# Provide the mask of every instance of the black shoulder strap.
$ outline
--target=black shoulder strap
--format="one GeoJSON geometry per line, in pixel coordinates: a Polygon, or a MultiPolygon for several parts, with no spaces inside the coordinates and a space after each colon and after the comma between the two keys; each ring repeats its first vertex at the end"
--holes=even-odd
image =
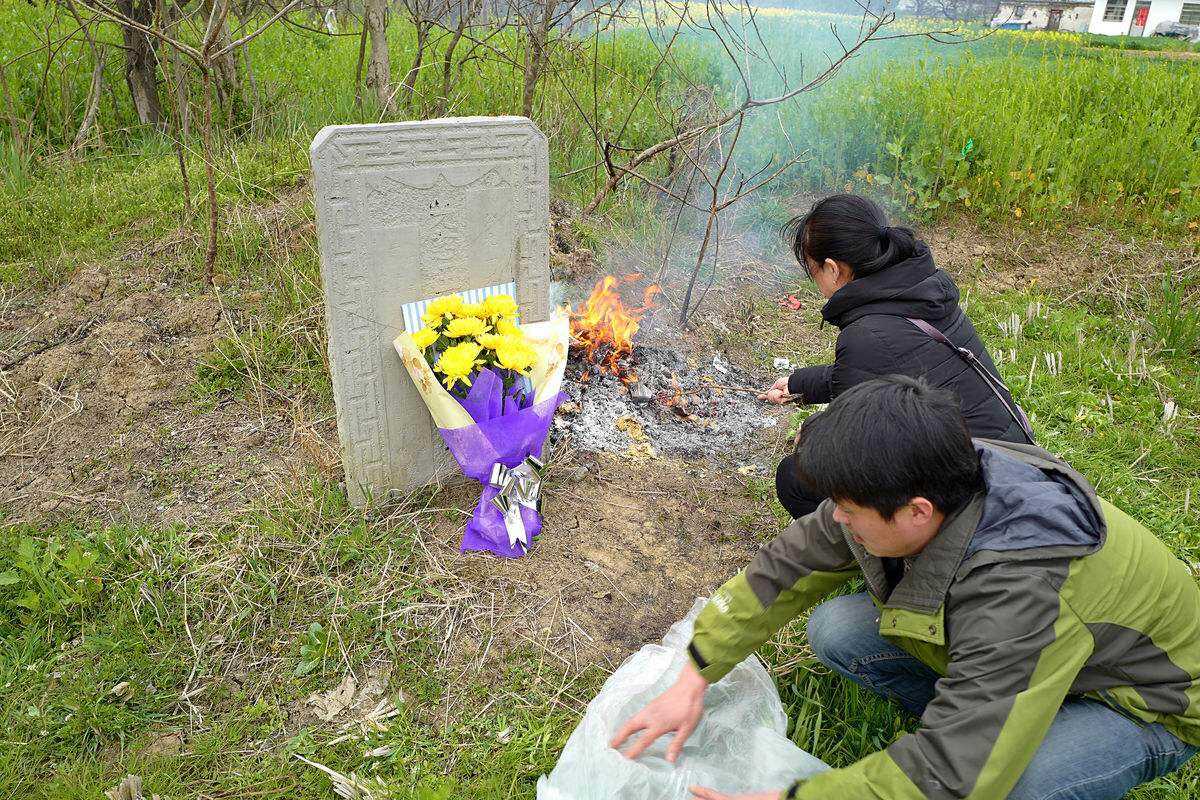
{"type": "Polygon", "coordinates": [[[924,320],[906,317],[905,319],[931,338],[948,346],[977,373],[1022,429],[1030,444],[1036,444],[1032,428],[1026,415],[1016,402],[1005,396],[1006,388],[1001,379],[989,372],[970,349],[957,346],[933,325],[924,320]]]}

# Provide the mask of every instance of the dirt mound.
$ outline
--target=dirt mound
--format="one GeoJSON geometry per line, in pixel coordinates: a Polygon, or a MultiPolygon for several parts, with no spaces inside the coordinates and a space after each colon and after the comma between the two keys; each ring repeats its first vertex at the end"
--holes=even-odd
{"type": "Polygon", "coordinates": [[[286,415],[265,410],[257,419],[232,405],[199,414],[192,391],[198,362],[227,327],[217,297],[211,293],[192,294],[161,280],[149,260],[146,264],[84,265],[47,297],[12,297],[0,314],[0,499],[17,519],[32,521],[50,516],[190,522],[217,518],[268,473],[278,472],[293,432],[286,415]]]}
{"type": "MultiPolygon", "coordinates": [[[[553,455],[544,498],[544,530],[527,557],[510,560],[475,554],[460,557],[456,552],[465,518],[442,519],[424,541],[430,556],[428,580],[438,588],[445,604],[437,610],[454,622],[441,621],[447,631],[445,659],[468,672],[487,672],[516,647],[534,651],[575,671],[600,663],[613,667],[645,643],[659,639],[668,626],[682,617],[697,596],[705,596],[749,562],[761,543],[780,529],[768,505],[757,497],[755,486],[731,471],[711,464],[561,451],[553,455]]],[[[447,492],[448,505],[470,509],[478,495],[478,485],[464,483],[447,492]]]]}

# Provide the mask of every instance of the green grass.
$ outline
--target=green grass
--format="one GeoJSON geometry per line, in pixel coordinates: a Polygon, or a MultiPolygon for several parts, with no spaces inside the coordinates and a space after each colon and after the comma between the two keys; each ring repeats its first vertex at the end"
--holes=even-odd
{"type": "MultiPolygon", "coordinates": [[[[1187,351],[1165,350],[1154,339],[1152,326],[1142,322],[1144,310],[1109,302],[1060,306],[1051,298],[1016,293],[972,300],[969,312],[995,353],[1004,353],[1000,371],[1029,416],[1043,445],[1063,456],[1093,481],[1103,496],[1149,526],[1188,563],[1200,559],[1200,516],[1194,499],[1200,498],[1200,427],[1194,409],[1200,408],[1200,383],[1191,349],[1198,345],[1194,337],[1187,351]],[[1019,336],[1005,335],[997,327],[1014,313],[1025,322],[1019,336]],[[1185,410],[1171,421],[1162,421],[1167,400],[1185,410]],[[1062,371],[1051,375],[1046,354],[1062,354],[1062,371]],[[1042,311],[1029,318],[1030,303],[1040,302],[1042,311]],[[1113,325],[1114,318],[1128,321],[1123,325],[1113,325]]],[[[1151,295],[1149,303],[1160,303],[1162,298],[1151,295]]]]}
{"type": "Polygon", "coordinates": [[[839,83],[812,112],[824,126],[841,132],[817,144],[817,160],[830,183],[875,191],[933,217],[969,208],[974,214],[1019,225],[1043,226],[1082,218],[1144,222],[1186,235],[1200,225],[1200,63],[1133,60],[1114,53],[1089,58],[1072,46],[977,57],[969,53],[955,60],[924,59],[876,73],[868,83],[839,83]]]}
{"type": "MultiPolygon", "coordinates": [[[[1045,228],[1087,221],[1112,226],[1150,228],[1175,236],[1194,236],[1200,229],[1200,61],[1133,58],[1088,46],[1098,41],[1073,33],[994,31],[980,39],[939,45],[919,37],[870,43],[827,84],[752,118],[739,143],[738,165],[750,173],[772,160],[803,156],[771,189],[781,205],[791,204],[795,194],[840,189],[870,193],[913,215],[935,220],[962,212],[1009,224],[1045,228]]],[[[765,60],[746,65],[759,96],[767,96],[813,76],[841,50],[829,26],[836,25],[842,41],[854,41],[857,18],[799,14],[759,17],[764,45],[790,78],[786,85],[765,60]]],[[[902,18],[884,36],[931,29],[929,22],[902,18]]],[[[738,86],[735,73],[727,69],[723,86],[738,86]]]]}
{"type": "MultiPolygon", "coordinates": [[[[329,781],[290,757],[293,752],[386,789],[390,798],[532,797],[535,777],[551,768],[577,717],[553,700],[566,676],[532,652],[513,651],[495,681],[455,685],[453,672],[436,668],[437,629],[380,621],[377,599],[386,591],[395,609],[439,600],[439,585],[418,578],[421,562],[411,537],[439,511],[416,508],[398,517],[365,516],[349,508],[336,488],[316,483],[298,488],[293,502],[254,510],[220,531],[66,526],[44,532],[11,526],[0,533],[0,602],[11,612],[0,636],[0,681],[9,700],[0,711],[8,749],[0,748],[0,777],[30,797],[75,798],[134,771],[159,793],[175,797],[258,792],[265,797],[329,797],[329,781]],[[387,690],[403,710],[386,729],[334,747],[325,725],[295,726],[291,716],[309,692],[334,685],[348,663],[360,672],[382,651],[397,663],[387,690]],[[158,735],[195,724],[180,697],[196,662],[204,684],[205,719],[181,756],[148,757],[142,751],[158,735]],[[520,692],[488,707],[496,685],[520,687],[520,692]],[[137,687],[128,701],[111,695],[111,688],[124,680],[137,687]],[[21,600],[32,585],[42,598],[33,612],[21,600]],[[448,703],[484,713],[440,715],[448,703]],[[248,678],[236,668],[247,662],[262,665],[248,678]]],[[[968,310],[994,350],[1005,352],[1000,368],[1048,447],[1062,454],[1096,482],[1103,495],[1154,529],[1186,562],[1200,560],[1200,521],[1195,504],[1185,513],[1186,497],[1200,495],[1200,390],[1192,357],[1166,350],[1153,337],[1144,309],[1091,298],[1061,306],[1051,297],[1014,292],[991,295],[973,290],[968,310]],[[1167,425],[1162,422],[1163,401],[1169,397],[1184,411],[1167,425]],[[1043,354],[1062,351],[1062,372],[1049,373],[1043,354]],[[1022,320],[1019,336],[999,331],[1014,313],[1022,320]]],[[[835,765],[845,765],[889,743],[914,725],[895,709],[810,662],[777,679],[795,743],[835,765]]],[[[1134,793],[1140,799],[1184,800],[1200,788],[1200,764],[1134,793]]],[[[567,684],[568,696],[585,700],[605,677],[597,668],[567,684]]],[[[768,502],[770,487],[754,483],[747,490],[746,503],[768,502]]],[[[770,646],[763,651],[770,664],[786,656],[770,646]]],[[[784,638],[803,641],[796,625],[784,638]]]]}
{"type": "Polygon", "coordinates": [[[1180,52],[1200,52],[1200,43],[1195,43],[1184,40],[1160,36],[1140,37],[1103,35],[1086,33],[1081,35],[1084,44],[1089,47],[1108,48],[1123,50],[1134,50],[1180,52]]]}
{"type": "Polygon", "coordinates": [[[459,669],[437,668],[438,631],[425,628],[408,606],[440,603],[441,589],[421,571],[412,531],[440,512],[418,508],[371,518],[351,509],[336,488],[318,482],[298,489],[296,501],[252,510],[223,530],[63,525],[46,531],[11,525],[0,527],[0,680],[5,702],[0,705],[0,783],[13,797],[89,799],[127,773],[140,774],[154,793],[175,798],[208,796],[314,798],[333,796],[328,779],[291,757],[293,752],[387,787],[393,798],[528,797],[535,778],[551,768],[574,721],[562,698],[591,695],[603,677],[598,669],[566,682],[540,654],[514,649],[489,684],[460,685],[451,677],[459,669]],[[301,724],[297,715],[309,693],[333,687],[349,667],[363,674],[382,655],[393,665],[384,696],[393,698],[401,712],[383,727],[344,744],[329,745],[337,730],[314,720],[301,724]],[[145,748],[167,732],[187,732],[182,753],[149,755],[145,748]],[[520,688],[514,700],[488,705],[496,687],[520,688]],[[470,716],[444,712],[461,706],[483,710],[470,716]],[[379,602],[386,597],[390,613],[381,619],[379,602]]]}

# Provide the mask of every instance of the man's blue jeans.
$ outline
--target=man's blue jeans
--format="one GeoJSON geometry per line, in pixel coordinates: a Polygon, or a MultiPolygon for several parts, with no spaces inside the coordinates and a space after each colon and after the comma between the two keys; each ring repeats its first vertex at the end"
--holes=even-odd
{"type": "MultiPolygon", "coordinates": [[[[1199,749],[1182,742],[1159,724],[1138,724],[1097,701],[1071,697],[1062,705],[1037,753],[1008,797],[1012,800],[1120,800],[1131,788],[1179,769],[1199,749]]],[[[881,636],[878,631],[878,611],[866,593],[835,598],[814,608],[808,623],[808,638],[817,657],[834,671],[919,716],[933,696],[938,675],[930,668],[881,636]]]]}

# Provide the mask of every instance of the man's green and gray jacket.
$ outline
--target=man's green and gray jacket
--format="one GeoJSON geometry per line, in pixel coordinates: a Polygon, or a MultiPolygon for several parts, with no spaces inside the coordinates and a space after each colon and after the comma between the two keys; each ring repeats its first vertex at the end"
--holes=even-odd
{"type": "Polygon", "coordinates": [[[1160,723],[1183,741],[1200,746],[1200,590],[1186,566],[1143,526],[1098,496],[1083,476],[1045,451],[1032,446],[976,440],[987,489],[947,518],[939,531],[890,592],[881,560],[866,553],[834,519],[831,501],[791,525],[757,555],[748,568],[720,587],[697,619],[688,653],[705,679],[716,681],[787,623],[847,581],[862,574],[879,610],[880,633],[941,674],[919,730],[846,768],[821,773],[790,788],[787,796],[815,800],[871,798],[1004,798],[1024,772],[1066,696],[1085,694],[1136,720],[1160,723]]]}

